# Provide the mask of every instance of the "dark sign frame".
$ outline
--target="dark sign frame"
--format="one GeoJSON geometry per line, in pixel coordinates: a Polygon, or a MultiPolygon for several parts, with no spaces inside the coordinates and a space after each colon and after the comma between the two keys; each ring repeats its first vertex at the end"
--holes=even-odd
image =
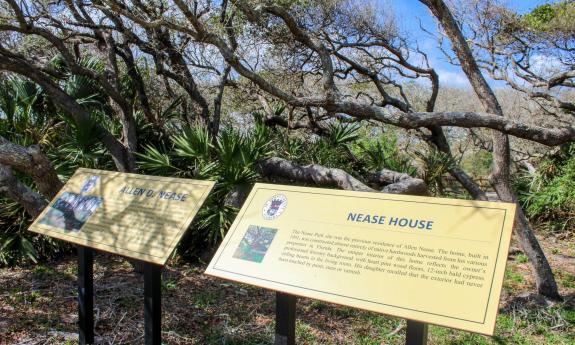
{"type": "MultiPolygon", "coordinates": [[[[78,301],[79,323],[79,345],[94,344],[94,292],[93,273],[94,249],[82,246],[77,246],[78,260],[78,301]]],[[[144,295],[145,345],[161,345],[161,273],[163,266],[158,265],[142,261],[139,261],[143,264],[144,282],[144,295]]]]}

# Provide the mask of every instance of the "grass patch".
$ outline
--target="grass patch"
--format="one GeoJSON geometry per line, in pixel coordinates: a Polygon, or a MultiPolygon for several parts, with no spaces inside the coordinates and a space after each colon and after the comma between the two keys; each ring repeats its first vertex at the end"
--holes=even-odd
{"type": "Polygon", "coordinates": [[[67,266],[61,269],[59,268],[57,269],[53,267],[47,266],[40,264],[36,264],[32,270],[32,274],[33,278],[42,281],[59,280],[61,279],[75,281],[77,272],[77,266],[67,266]]]}
{"type": "Polygon", "coordinates": [[[527,256],[523,253],[516,254],[515,261],[520,264],[525,263],[527,263],[529,261],[527,256]]]}
{"type": "Polygon", "coordinates": [[[206,292],[198,292],[194,297],[194,303],[196,307],[201,308],[207,308],[213,305],[214,305],[217,300],[217,296],[214,292],[210,291],[206,292]]]}
{"type": "Polygon", "coordinates": [[[520,273],[516,272],[512,266],[508,266],[505,271],[505,273],[503,287],[507,292],[513,293],[519,289],[522,285],[524,281],[524,278],[520,273]]]}
{"type": "Polygon", "coordinates": [[[162,291],[163,292],[176,289],[178,286],[177,281],[169,279],[162,279],[161,285],[162,291]]]}
{"type": "Polygon", "coordinates": [[[299,344],[310,344],[315,343],[315,337],[313,333],[313,329],[310,325],[300,321],[296,321],[296,343],[299,344]]]}
{"type": "Polygon", "coordinates": [[[136,296],[130,295],[125,295],[127,296],[122,296],[117,299],[116,302],[120,308],[128,310],[133,310],[141,308],[141,304],[142,302],[139,297],[138,299],[136,296]]]}
{"type": "Polygon", "coordinates": [[[572,274],[563,270],[559,270],[554,274],[556,274],[556,278],[561,286],[564,288],[571,289],[575,289],[575,275],[572,274]]]}
{"type": "MultiPolygon", "coordinates": [[[[163,296],[163,326],[164,343],[171,345],[193,344],[212,345],[270,345],[274,343],[275,307],[275,296],[273,292],[245,285],[226,282],[203,275],[203,268],[182,269],[167,267],[168,271],[178,271],[177,278],[165,279],[161,287],[169,292],[163,296]]],[[[569,296],[565,302],[546,308],[530,297],[513,297],[532,291],[528,270],[518,266],[523,259],[515,257],[506,268],[504,284],[507,293],[498,316],[494,338],[437,326],[429,326],[429,345],[532,345],[575,345],[574,276],[562,267],[555,267],[559,284],[569,296]]],[[[5,344],[15,344],[27,342],[46,343],[46,335],[48,331],[75,332],[76,324],[72,321],[62,322],[78,312],[75,297],[77,287],[74,279],[54,279],[67,272],[74,272],[76,267],[75,257],[71,257],[53,267],[42,265],[12,272],[8,270],[0,271],[0,321],[9,320],[0,329],[0,339],[7,339],[5,344]]],[[[405,320],[380,314],[303,298],[297,303],[296,343],[304,345],[335,345],[346,344],[369,345],[405,345],[405,320]]],[[[141,276],[133,272],[125,261],[103,257],[95,268],[96,308],[99,312],[97,331],[103,340],[121,344],[141,343],[143,334],[141,276]]]]}

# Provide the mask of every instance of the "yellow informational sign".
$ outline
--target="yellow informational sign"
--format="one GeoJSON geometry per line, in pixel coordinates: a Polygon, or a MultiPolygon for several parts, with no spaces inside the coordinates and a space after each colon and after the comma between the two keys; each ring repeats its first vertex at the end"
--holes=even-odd
{"type": "Polygon", "coordinates": [[[132,174],[79,168],[51,202],[32,224],[29,230],[77,244],[157,264],[163,265],[171,254],[213,186],[215,182],[132,174]]]}
{"type": "Polygon", "coordinates": [[[207,274],[292,294],[383,313],[409,319],[491,335],[493,334],[515,212],[514,204],[384,194],[262,184],[256,184],[207,269],[207,274]]]}

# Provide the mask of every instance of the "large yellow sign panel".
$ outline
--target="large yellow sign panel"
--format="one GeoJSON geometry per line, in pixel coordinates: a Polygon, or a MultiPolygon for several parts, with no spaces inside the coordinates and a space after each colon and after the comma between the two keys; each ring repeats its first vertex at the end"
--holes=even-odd
{"type": "Polygon", "coordinates": [[[29,230],[77,244],[161,265],[165,263],[194,217],[213,186],[214,182],[141,175],[80,168],[70,179],[50,204],[38,217],[31,226],[29,230]]]}
{"type": "Polygon", "coordinates": [[[207,269],[207,274],[292,294],[445,326],[491,335],[493,333],[516,205],[511,204],[344,191],[263,184],[256,184],[207,269]]]}

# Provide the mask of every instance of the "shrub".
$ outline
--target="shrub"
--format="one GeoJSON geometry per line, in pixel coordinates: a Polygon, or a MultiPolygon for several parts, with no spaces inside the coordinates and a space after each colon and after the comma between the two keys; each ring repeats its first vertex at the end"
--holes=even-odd
{"type": "Polygon", "coordinates": [[[515,181],[515,187],[517,190],[519,199],[529,217],[534,220],[547,223],[550,230],[559,231],[563,230],[572,225],[575,214],[575,144],[570,144],[561,148],[559,152],[542,160],[535,173],[522,172],[515,181]]]}

